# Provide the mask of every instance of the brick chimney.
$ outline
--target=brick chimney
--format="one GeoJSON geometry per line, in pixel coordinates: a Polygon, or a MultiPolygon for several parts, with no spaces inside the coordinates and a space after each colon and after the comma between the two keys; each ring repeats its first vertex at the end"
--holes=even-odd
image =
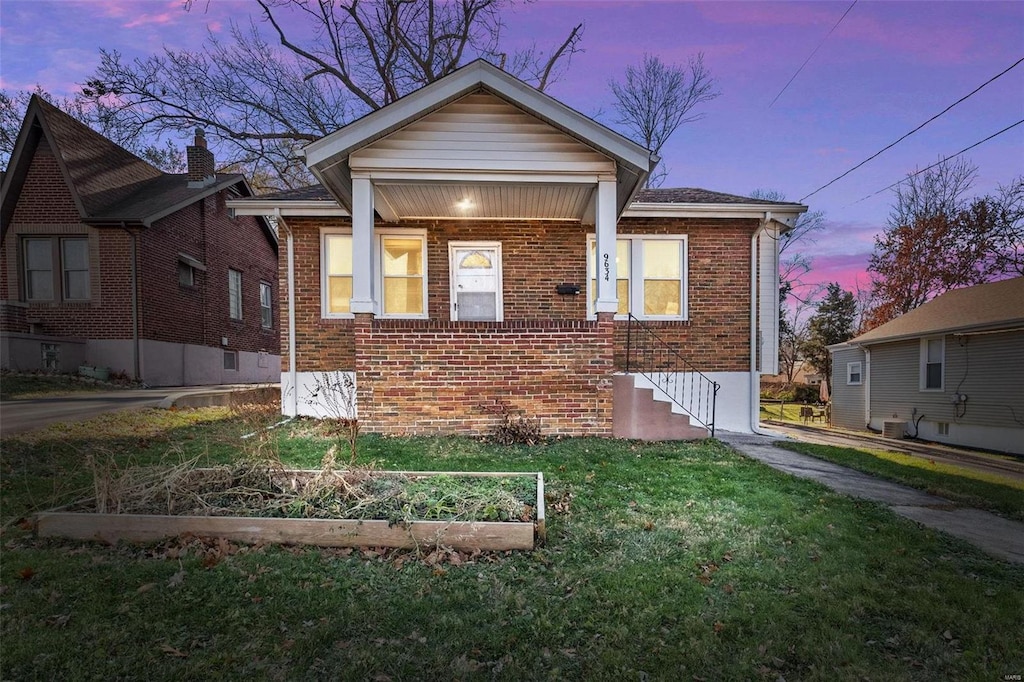
{"type": "Polygon", "coordinates": [[[213,183],[215,179],[214,156],[207,148],[204,129],[196,127],[194,145],[186,147],[188,186],[192,188],[204,187],[213,183]]]}

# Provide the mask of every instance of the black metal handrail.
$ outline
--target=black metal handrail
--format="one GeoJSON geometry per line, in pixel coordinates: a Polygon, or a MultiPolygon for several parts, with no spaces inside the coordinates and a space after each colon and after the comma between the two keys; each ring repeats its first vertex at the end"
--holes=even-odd
{"type": "Polygon", "coordinates": [[[668,343],[630,313],[628,322],[626,354],[626,373],[640,373],[700,425],[708,429],[713,438],[715,433],[715,413],[717,393],[721,386],[696,368],[668,343]]]}

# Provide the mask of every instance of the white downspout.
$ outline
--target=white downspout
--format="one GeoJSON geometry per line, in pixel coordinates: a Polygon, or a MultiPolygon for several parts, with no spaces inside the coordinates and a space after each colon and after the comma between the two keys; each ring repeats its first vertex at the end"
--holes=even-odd
{"type": "Polygon", "coordinates": [[[759,435],[773,436],[778,435],[759,429],[759,407],[760,395],[759,374],[757,370],[757,360],[758,354],[757,341],[758,327],[757,323],[758,301],[758,258],[757,241],[760,234],[766,231],[771,218],[771,212],[766,212],[765,216],[760,225],[751,237],[750,268],[751,290],[750,315],[750,426],[752,432],[759,435]]]}
{"type": "Polygon", "coordinates": [[[280,208],[274,208],[274,214],[278,225],[286,231],[288,306],[288,334],[289,356],[289,375],[291,386],[291,403],[290,416],[294,417],[298,416],[297,403],[298,386],[297,381],[296,356],[295,305],[295,268],[293,234],[282,217],[280,208]]]}
{"type": "Polygon", "coordinates": [[[865,422],[866,428],[870,429],[871,414],[870,399],[871,366],[870,359],[870,349],[863,348],[865,357],[863,371],[864,408],[865,414],[865,422]]]}

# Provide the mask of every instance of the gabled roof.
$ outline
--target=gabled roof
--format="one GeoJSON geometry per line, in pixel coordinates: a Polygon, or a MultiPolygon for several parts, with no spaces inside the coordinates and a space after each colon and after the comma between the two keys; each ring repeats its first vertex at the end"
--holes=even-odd
{"type": "MultiPolygon", "coordinates": [[[[123,223],[148,227],[158,220],[205,197],[233,186],[241,196],[252,196],[252,191],[241,174],[217,174],[213,183],[203,187],[188,187],[187,174],[167,174],[37,96],[32,96],[7,171],[3,177],[0,216],[5,234],[12,217],[36,150],[44,139],[53,152],[83,222],[98,225],[123,223]]],[[[276,237],[266,221],[261,221],[266,236],[276,248],[276,237]]]]}
{"type": "Polygon", "coordinates": [[[657,156],[616,132],[585,116],[482,59],[478,59],[444,77],[352,122],[336,132],[308,145],[303,151],[309,168],[345,208],[351,208],[351,172],[347,164],[350,154],[470,93],[481,91],[492,94],[615,160],[619,187],[618,212],[623,210],[658,160],[657,156]]]}
{"type": "Polygon", "coordinates": [[[1024,276],[1013,279],[979,285],[950,291],[895,319],[849,341],[849,344],[867,345],[936,334],[1024,327],[1024,276]]]}

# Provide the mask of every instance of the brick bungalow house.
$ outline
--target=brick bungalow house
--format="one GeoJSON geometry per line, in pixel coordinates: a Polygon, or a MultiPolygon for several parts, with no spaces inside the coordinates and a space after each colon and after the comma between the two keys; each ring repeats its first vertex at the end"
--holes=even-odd
{"type": "Polygon", "coordinates": [[[275,216],[287,245],[280,271],[287,329],[281,405],[285,414],[332,414],[325,385],[355,385],[353,407],[365,431],[385,433],[485,433],[509,413],[539,419],[544,435],[590,435],[653,438],[699,438],[718,428],[746,432],[756,428],[759,372],[777,373],[778,235],[791,227],[806,206],[758,200],[695,189],[640,189],[658,158],[645,149],[483,61],[476,61],[306,147],[304,159],[322,186],[227,202],[236,214],[275,216]]]}
{"type": "Polygon", "coordinates": [[[36,96],[32,98],[2,183],[0,277],[0,366],[13,369],[75,372],[81,364],[109,369],[157,386],[279,381],[280,347],[276,236],[265,217],[230,216],[225,201],[253,195],[241,174],[218,174],[201,130],[187,150],[188,174],[166,174],[36,96]]]}

